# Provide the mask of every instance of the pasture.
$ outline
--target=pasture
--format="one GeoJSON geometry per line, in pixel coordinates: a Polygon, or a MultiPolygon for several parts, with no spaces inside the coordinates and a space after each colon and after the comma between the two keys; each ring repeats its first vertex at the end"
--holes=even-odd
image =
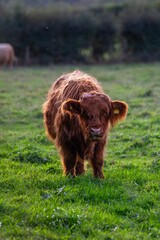
{"type": "Polygon", "coordinates": [[[0,69],[0,200],[0,240],[35,240],[70,239],[133,240],[148,240],[160,238],[160,64],[111,65],[95,66],[64,66],[25,68],[19,68],[10,70],[0,69]],[[49,88],[53,81],[63,73],[76,69],[80,69],[96,77],[101,83],[106,93],[110,95],[112,99],[126,101],[130,107],[126,121],[118,125],[110,132],[108,145],[106,151],[104,172],[105,180],[94,179],[89,166],[85,176],[80,176],[73,179],[63,176],[59,155],[52,143],[47,140],[43,124],[42,111],[42,106],[49,88]]]}

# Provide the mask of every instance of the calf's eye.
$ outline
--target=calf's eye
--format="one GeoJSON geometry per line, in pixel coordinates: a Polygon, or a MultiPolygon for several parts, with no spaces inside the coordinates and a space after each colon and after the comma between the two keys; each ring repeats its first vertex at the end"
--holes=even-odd
{"type": "Polygon", "coordinates": [[[87,113],[85,112],[83,112],[82,115],[83,118],[88,119],[89,117],[87,113]]]}
{"type": "Polygon", "coordinates": [[[108,118],[108,113],[105,111],[104,110],[101,114],[101,117],[108,118]]]}

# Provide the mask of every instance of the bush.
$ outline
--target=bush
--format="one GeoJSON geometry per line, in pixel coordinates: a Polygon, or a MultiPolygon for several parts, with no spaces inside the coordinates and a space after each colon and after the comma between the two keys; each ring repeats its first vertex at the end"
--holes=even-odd
{"type": "MultiPolygon", "coordinates": [[[[96,14],[94,12],[87,10],[82,10],[78,9],[73,11],[73,10],[54,11],[53,9],[44,11],[40,10],[34,10],[26,12],[20,8],[16,8],[15,11],[6,13],[5,15],[1,16],[0,30],[1,34],[0,39],[1,42],[10,42],[15,48],[17,54],[25,63],[34,62],[44,64],[51,62],[57,63],[66,62],[72,63],[76,61],[84,62],[88,60],[86,54],[86,50],[92,49],[92,55],[96,61],[97,60],[101,59],[106,51],[110,52],[113,48],[115,29],[109,14],[100,13],[96,14]]],[[[91,60],[91,53],[90,58],[91,60]]]]}
{"type": "Polygon", "coordinates": [[[27,35],[28,33],[28,29],[27,18],[25,14],[21,9],[17,8],[15,12],[6,12],[0,16],[0,42],[6,42],[11,43],[14,47],[16,51],[16,55],[18,55],[18,58],[22,58],[24,59],[25,50],[26,44],[27,46],[29,36],[27,35]]]}
{"type": "Polygon", "coordinates": [[[133,60],[143,60],[147,61],[160,59],[160,16],[158,10],[144,9],[141,7],[134,7],[130,10],[125,4],[117,9],[116,7],[110,9],[110,13],[106,8],[97,7],[92,9],[64,8],[60,10],[48,9],[41,10],[31,9],[27,11],[20,7],[17,7],[13,10],[8,11],[0,6],[0,42],[10,42],[14,47],[20,63],[31,64],[35,63],[39,64],[58,63],[92,62],[93,59],[96,62],[101,61],[105,61],[107,56],[109,60],[113,60],[112,57],[116,59],[122,54],[124,59],[128,61],[133,60]],[[118,24],[120,27],[120,34],[118,34],[117,28],[118,24]]]}
{"type": "Polygon", "coordinates": [[[107,11],[103,11],[95,15],[94,34],[92,41],[92,52],[93,58],[97,61],[104,60],[104,55],[107,51],[109,54],[113,53],[116,34],[115,20],[112,15],[108,12],[107,11]]]}
{"type": "Polygon", "coordinates": [[[52,12],[46,11],[45,13],[39,12],[32,12],[29,18],[30,24],[28,25],[32,26],[30,37],[32,40],[32,44],[30,44],[30,49],[33,55],[38,57],[42,62],[48,59],[49,60],[56,63],[63,62],[68,62],[72,63],[76,61],[85,61],[85,55],[83,55],[83,50],[89,48],[91,41],[94,27],[91,15],[87,12],[83,12],[79,11],[75,12],[70,11],[62,12],[52,12]]]}
{"type": "Polygon", "coordinates": [[[125,59],[142,60],[155,60],[160,59],[160,16],[158,12],[152,10],[141,11],[138,9],[131,10],[133,11],[125,12],[125,13],[123,17],[122,25],[121,26],[122,48],[125,59]]]}

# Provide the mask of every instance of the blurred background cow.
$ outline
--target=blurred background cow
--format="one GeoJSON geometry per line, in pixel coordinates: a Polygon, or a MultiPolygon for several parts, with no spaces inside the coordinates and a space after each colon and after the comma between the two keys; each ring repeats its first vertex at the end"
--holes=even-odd
{"type": "Polygon", "coordinates": [[[6,66],[13,67],[14,63],[15,65],[17,61],[17,56],[16,58],[15,53],[13,46],[11,44],[5,43],[1,43],[0,46],[0,66],[6,66]]]}

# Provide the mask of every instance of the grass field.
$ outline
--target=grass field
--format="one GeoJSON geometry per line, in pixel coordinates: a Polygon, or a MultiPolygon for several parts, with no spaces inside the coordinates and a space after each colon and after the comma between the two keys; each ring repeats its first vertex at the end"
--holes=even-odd
{"type": "Polygon", "coordinates": [[[160,239],[160,64],[156,64],[138,65],[72,66],[59,66],[52,68],[21,68],[10,70],[0,70],[0,199],[0,240],[32,240],[70,239],[119,240],[143,240],[160,239]],[[51,83],[62,73],[71,71],[75,68],[79,68],[98,78],[105,90],[113,100],[119,99],[125,101],[129,104],[129,111],[126,121],[111,130],[105,159],[104,180],[99,180],[92,177],[91,168],[87,171],[86,175],[71,179],[62,175],[61,165],[58,154],[54,146],[47,140],[44,129],[41,108],[51,83]]]}

